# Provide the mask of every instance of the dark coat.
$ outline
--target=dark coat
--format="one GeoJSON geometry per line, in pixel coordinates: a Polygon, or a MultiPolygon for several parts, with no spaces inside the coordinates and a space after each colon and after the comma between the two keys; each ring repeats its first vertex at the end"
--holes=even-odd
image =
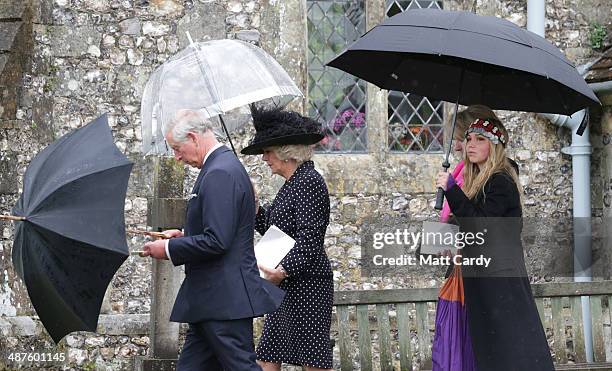
{"type": "Polygon", "coordinates": [[[462,268],[464,275],[464,296],[473,348],[478,370],[553,370],[553,364],[546,338],[532,294],[525,267],[521,240],[522,214],[519,192],[511,177],[505,173],[497,173],[492,176],[481,191],[472,200],[468,199],[460,188],[455,185],[445,192],[451,210],[456,217],[462,231],[475,233],[486,229],[485,244],[481,246],[470,245],[464,248],[462,253],[464,257],[475,257],[481,254],[492,259],[489,268],[468,266],[462,268]]]}
{"type": "Polygon", "coordinates": [[[295,240],[295,245],[280,263],[290,276],[313,276],[332,277],[332,269],[324,248],[324,239],[327,227],[329,223],[330,205],[327,187],[323,178],[315,169],[313,161],[307,161],[299,166],[291,178],[279,191],[271,207],[261,207],[257,216],[256,230],[263,235],[271,225],[275,225],[295,240]]]}
{"type": "Polygon", "coordinates": [[[468,199],[460,188],[456,184],[445,193],[453,214],[456,218],[462,232],[482,233],[484,244],[480,245],[473,244],[463,249],[462,256],[467,257],[477,257],[481,255],[492,259],[487,269],[483,266],[465,266],[462,271],[464,277],[480,276],[487,277],[527,277],[524,260],[521,237],[522,225],[522,214],[519,193],[511,177],[504,173],[497,173],[485,184],[484,191],[479,192],[472,200],[468,199]]]}
{"type": "Polygon", "coordinates": [[[253,189],[246,171],[235,155],[226,146],[215,150],[206,161],[197,178],[192,193],[197,195],[189,200],[186,213],[185,237],[170,239],[168,248],[172,263],[177,266],[185,264],[185,278],[178,293],[171,316],[171,321],[192,323],[208,320],[229,320],[255,317],[275,311],[282,301],[284,294],[282,290],[260,277],[256,263],[253,246],[254,234],[255,206],[253,189]]]}
{"type": "Polygon", "coordinates": [[[275,225],[295,240],[295,245],[281,262],[288,274],[287,278],[281,282],[280,288],[286,290],[286,296],[281,306],[276,312],[266,316],[263,332],[257,350],[258,359],[270,362],[306,365],[325,369],[333,367],[333,356],[330,344],[330,334],[333,300],[333,278],[331,266],[325,251],[324,239],[330,216],[330,203],[327,186],[323,178],[315,169],[313,161],[306,161],[299,166],[278,192],[271,206],[267,207],[260,207],[256,222],[256,230],[263,235],[271,225],[275,225]]]}

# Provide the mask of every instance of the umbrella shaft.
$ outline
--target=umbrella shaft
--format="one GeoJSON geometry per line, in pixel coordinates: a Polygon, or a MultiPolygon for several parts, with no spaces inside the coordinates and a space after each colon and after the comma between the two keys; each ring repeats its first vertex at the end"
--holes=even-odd
{"type": "Polygon", "coordinates": [[[20,216],[4,215],[0,215],[0,220],[5,220],[20,221],[24,221],[27,219],[24,217],[20,216]]]}
{"type": "Polygon", "coordinates": [[[457,96],[457,100],[456,100],[454,112],[450,138],[449,143],[447,147],[446,153],[445,160],[442,166],[444,167],[446,172],[450,166],[449,157],[452,145],[452,141],[454,137],[454,133],[456,125],[456,121],[457,115],[460,96],[461,96],[464,73],[465,69],[462,69],[461,71],[457,96]]]}
{"type": "Polygon", "coordinates": [[[236,156],[237,154],[232,141],[230,135],[223,119],[222,115],[220,113],[219,118],[221,123],[227,137],[233,151],[236,156]]]}
{"type": "Polygon", "coordinates": [[[449,159],[450,153],[452,146],[452,142],[454,138],[455,133],[454,135],[456,125],[456,121],[458,108],[458,101],[455,105],[455,107],[451,129],[449,143],[447,146],[445,155],[445,159],[442,166],[445,168],[445,172],[450,166],[449,159]]]}
{"type": "MultiPolygon", "coordinates": [[[[457,99],[455,104],[455,108],[453,117],[450,140],[449,139],[448,144],[446,147],[445,159],[442,165],[444,172],[448,172],[450,165],[449,161],[449,157],[452,145],[452,141],[454,137],[459,101],[461,95],[464,73],[464,69],[462,69],[460,74],[459,85],[457,95],[457,99]]],[[[443,206],[444,198],[444,191],[442,188],[438,187],[436,195],[436,203],[434,207],[437,210],[442,210],[443,206]]]]}

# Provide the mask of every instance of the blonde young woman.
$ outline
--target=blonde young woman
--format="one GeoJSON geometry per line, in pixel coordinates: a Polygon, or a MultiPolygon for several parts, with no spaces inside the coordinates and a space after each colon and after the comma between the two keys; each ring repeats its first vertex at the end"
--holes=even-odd
{"type": "MultiPolygon", "coordinates": [[[[451,173],[451,174],[460,188],[463,184],[464,179],[463,174],[463,169],[465,164],[463,159],[464,155],[464,140],[465,132],[469,127],[472,122],[479,118],[486,120],[497,120],[497,116],[495,114],[489,107],[482,105],[472,105],[457,113],[455,128],[452,140],[452,147],[454,156],[460,160],[451,173]]],[[[440,221],[444,222],[448,222],[451,215],[449,206],[447,201],[445,200],[440,216],[440,221]]],[[[511,165],[518,171],[518,165],[512,160],[510,160],[511,165]]]]}
{"type": "Polygon", "coordinates": [[[506,155],[505,150],[509,135],[497,116],[475,119],[465,133],[463,183],[460,188],[451,174],[442,172],[437,175],[436,184],[443,189],[452,213],[456,218],[463,232],[484,233],[484,244],[473,244],[464,248],[462,252],[463,260],[482,256],[491,258],[489,266],[462,266],[465,301],[470,336],[477,370],[554,370],[544,331],[541,325],[526,272],[521,239],[522,217],[521,189],[516,170],[506,155]]]}

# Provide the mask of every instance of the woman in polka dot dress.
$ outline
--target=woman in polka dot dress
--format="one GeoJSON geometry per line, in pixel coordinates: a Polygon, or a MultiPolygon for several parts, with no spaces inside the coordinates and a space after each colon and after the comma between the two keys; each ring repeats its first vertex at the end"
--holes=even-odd
{"type": "Polygon", "coordinates": [[[242,150],[242,154],[263,154],[263,159],[270,167],[273,173],[284,177],[286,181],[269,207],[258,206],[255,228],[262,236],[271,225],[277,226],[297,242],[276,269],[263,268],[267,279],[286,291],[286,297],[277,311],[266,316],[262,336],[256,351],[258,362],[264,371],[280,370],[282,363],[301,365],[307,370],[330,370],[332,366],[332,351],[330,343],[330,331],[333,300],[333,274],[324,247],[324,236],[329,222],[330,206],[328,191],[324,180],[314,167],[314,163],[310,159],[313,153],[312,145],[322,139],[319,123],[295,113],[276,109],[266,110],[252,106],[252,112],[256,133],[249,146],[242,150]]]}

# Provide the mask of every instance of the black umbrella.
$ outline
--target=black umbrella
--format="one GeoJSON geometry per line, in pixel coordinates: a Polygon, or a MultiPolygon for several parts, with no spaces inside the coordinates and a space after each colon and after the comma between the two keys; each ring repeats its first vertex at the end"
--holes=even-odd
{"type": "MultiPolygon", "coordinates": [[[[407,11],[391,17],[369,31],[328,64],[368,81],[384,89],[415,93],[424,96],[466,105],[484,104],[494,109],[555,113],[569,115],[592,104],[600,104],[596,96],[573,66],[558,49],[541,37],[510,22],[496,17],[477,15],[473,13],[432,9],[421,9],[407,11]]],[[[436,209],[442,207],[442,193],[439,189],[436,209]]],[[[443,166],[448,169],[449,143],[446,150],[446,159],[443,166]]]]}
{"type": "Polygon", "coordinates": [[[132,164],[115,146],[107,120],[107,116],[103,115],[87,125],[60,138],[41,151],[31,162],[24,176],[22,194],[12,213],[24,220],[16,221],[16,234],[12,252],[12,258],[15,269],[24,282],[33,305],[41,321],[56,344],[69,332],[82,330],[95,331],[102,301],[107,287],[116,271],[129,255],[125,234],[124,215],[124,202],[132,164]]]}

